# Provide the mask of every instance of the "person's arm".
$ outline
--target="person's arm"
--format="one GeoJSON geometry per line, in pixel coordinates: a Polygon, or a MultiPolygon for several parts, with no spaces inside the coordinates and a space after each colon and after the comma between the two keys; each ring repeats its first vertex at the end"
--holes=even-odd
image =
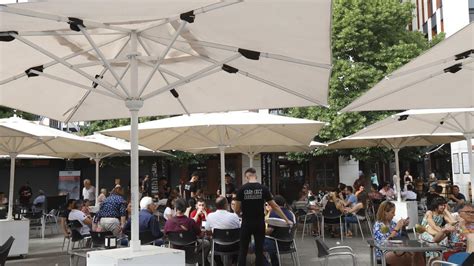
{"type": "Polygon", "coordinates": [[[433,238],[433,242],[438,243],[442,241],[443,239],[447,237],[449,233],[455,232],[456,230],[455,228],[449,225],[445,227],[440,231],[438,232],[437,233],[433,238]]]}
{"type": "Polygon", "coordinates": [[[87,225],[91,226],[92,224],[92,219],[91,218],[86,216],[84,220],[82,222],[87,225]]]}
{"type": "Polygon", "coordinates": [[[284,220],[289,225],[293,223],[286,217],[286,216],[278,205],[274,200],[271,200],[267,202],[271,207],[274,212],[284,220]]]}
{"type": "Polygon", "coordinates": [[[356,204],[351,208],[346,211],[349,213],[351,213],[356,214],[359,210],[363,208],[363,203],[360,202],[356,204]]]}
{"type": "Polygon", "coordinates": [[[150,226],[151,232],[154,237],[159,238],[163,237],[164,234],[161,231],[158,219],[156,218],[158,217],[153,216],[150,221],[150,226]]]}

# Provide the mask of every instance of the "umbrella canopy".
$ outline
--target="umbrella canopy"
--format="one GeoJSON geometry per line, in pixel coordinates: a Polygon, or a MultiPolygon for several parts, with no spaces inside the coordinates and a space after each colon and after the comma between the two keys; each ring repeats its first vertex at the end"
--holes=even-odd
{"type": "Polygon", "coordinates": [[[117,152],[117,150],[105,145],[90,142],[80,137],[59,130],[44,126],[16,117],[10,117],[12,118],[0,119],[0,154],[9,155],[11,159],[9,198],[9,207],[7,219],[12,219],[13,201],[13,194],[15,170],[15,162],[16,158],[20,153],[36,155],[46,155],[67,158],[72,158],[79,157],[81,153],[96,152],[117,152]]]}
{"type": "Polygon", "coordinates": [[[441,130],[435,133],[428,127],[413,120],[399,119],[398,115],[386,118],[367,127],[352,135],[333,142],[329,143],[327,148],[332,149],[340,149],[366,147],[385,147],[391,149],[395,155],[395,163],[397,179],[396,181],[397,191],[397,196],[399,201],[401,200],[400,193],[401,190],[399,181],[400,175],[398,153],[401,148],[409,146],[426,146],[447,143],[463,139],[462,134],[448,131],[449,130],[441,130]]]}
{"type": "Polygon", "coordinates": [[[411,109],[454,108],[474,108],[474,100],[474,21],[472,23],[403,66],[382,80],[371,89],[346,107],[341,111],[403,110],[411,109]]]}
{"type": "MultiPolygon", "coordinates": [[[[331,0],[292,0],[272,2],[261,0],[234,1],[202,0],[138,0],[130,1],[100,0],[50,0],[0,6],[0,51],[2,59],[0,66],[0,104],[63,121],[89,120],[131,117],[131,171],[132,221],[138,221],[138,161],[137,132],[138,116],[285,107],[326,104],[331,61],[330,40],[331,0]],[[30,95],[41,95],[40,100],[30,95]]],[[[132,223],[131,247],[134,252],[140,249],[138,223],[132,223]]]]}
{"type": "MultiPolygon", "coordinates": [[[[227,113],[218,113],[186,115],[146,122],[139,124],[139,143],[151,149],[171,150],[171,149],[187,151],[195,153],[221,153],[221,165],[226,165],[223,161],[224,152],[237,152],[246,154],[251,158],[256,154],[263,152],[305,151],[310,149],[309,143],[325,124],[317,121],[253,112],[231,112],[227,113]]],[[[127,139],[130,126],[126,126],[102,131],[103,134],[127,139]]],[[[221,166],[222,191],[225,191],[224,179],[225,169],[221,166]]]]}
{"type": "MultiPolygon", "coordinates": [[[[427,128],[433,133],[443,132],[446,133],[448,132],[462,134],[467,142],[469,164],[470,168],[468,169],[474,169],[474,162],[472,148],[472,139],[474,136],[474,108],[456,108],[452,109],[432,109],[410,110],[397,115],[401,119],[405,119],[411,123],[415,123],[427,128]]],[[[470,170],[470,176],[471,184],[474,184],[474,171],[470,170]]],[[[474,195],[474,185],[472,188],[472,195],[474,195]]]]}

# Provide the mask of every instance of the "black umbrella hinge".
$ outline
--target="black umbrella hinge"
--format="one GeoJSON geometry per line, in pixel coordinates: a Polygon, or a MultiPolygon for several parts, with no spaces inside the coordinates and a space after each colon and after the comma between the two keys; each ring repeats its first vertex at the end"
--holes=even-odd
{"type": "Polygon", "coordinates": [[[70,25],[70,29],[77,32],[80,32],[80,30],[79,26],[83,26],[81,27],[85,28],[84,22],[81,19],[72,17],[68,17],[69,20],[68,23],[70,25]]]}
{"type": "Polygon", "coordinates": [[[238,72],[240,70],[238,69],[233,67],[226,64],[225,63],[222,67],[222,70],[226,71],[225,72],[233,74],[238,72]]]}
{"type": "Polygon", "coordinates": [[[18,35],[18,32],[16,31],[3,31],[5,32],[0,32],[0,42],[10,42],[14,40],[15,40],[15,36],[12,35],[18,35]]]}
{"type": "Polygon", "coordinates": [[[171,89],[170,92],[175,98],[179,98],[179,94],[175,89],[171,89]]]}
{"type": "Polygon", "coordinates": [[[444,69],[444,72],[446,73],[450,72],[448,73],[455,73],[461,70],[462,68],[462,64],[460,63],[456,64],[455,64],[449,67],[444,69]]]}
{"type": "Polygon", "coordinates": [[[250,50],[239,48],[238,51],[241,55],[248,59],[253,60],[259,60],[260,56],[260,52],[256,51],[250,50]]]}
{"type": "Polygon", "coordinates": [[[35,77],[40,75],[31,71],[34,70],[42,73],[44,69],[43,65],[39,65],[39,66],[32,67],[26,70],[25,71],[25,72],[28,78],[29,77],[35,77]]]}
{"type": "MultiPolygon", "coordinates": [[[[97,88],[98,85],[99,84],[94,81],[92,84],[93,89],[94,88],[97,88]]],[[[101,79],[104,77],[100,75],[95,75],[95,79],[101,79]]]]}
{"type": "Polygon", "coordinates": [[[456,62],[458,60],[465,59],[469,57],[470,57],[471,54],[474,54],[474,49],[471,49],[466,51],[455,55],[455,58],[456,62]]]}
{"type": "Polygon", "coordinates": [[[180,19],[189,23],[193,23],[195,19],[195,17],[194,10],[193,10],[180,14],[180,19]]]}

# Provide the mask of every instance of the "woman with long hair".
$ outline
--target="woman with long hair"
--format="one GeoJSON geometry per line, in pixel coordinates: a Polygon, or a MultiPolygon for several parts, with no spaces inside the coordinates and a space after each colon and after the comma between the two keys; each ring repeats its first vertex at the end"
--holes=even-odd
{"type": "MultiPolygon", "coordinates": [[[[400,237],[400,230],[409,223],[408,219],[401,219],[397,222],[393,221],[395,214],[395,206],[393,202],[385,201],[380,204],[376,217],[376,221],[373,228],[374,236],[374,241],[381,242],[400,237]]],[[[423,253],[397,252],[387,252],[385,255],[385,260],[388,265],[401,265],[405,266],[410,265],[424,265],[424,260],[423,253]]],[[[383,254],[380,250],[376,250],[376,254],[377,260],[381,260],[383,254]]]]}

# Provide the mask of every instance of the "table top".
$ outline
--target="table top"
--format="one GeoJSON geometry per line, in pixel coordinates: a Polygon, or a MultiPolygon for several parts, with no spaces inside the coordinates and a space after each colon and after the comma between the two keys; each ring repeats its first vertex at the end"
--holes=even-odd
{"type": "Polygon", "coordinates": [[[419,242],[421,241],[415,240],[385,241],[381,241],[367,240],[367,242],[371,247],[375,247],[382,251],[402,251],[409,252],[407,251],[416,252],[439,251],[445,250],[447,248],[435,243],[419,242]]]}

